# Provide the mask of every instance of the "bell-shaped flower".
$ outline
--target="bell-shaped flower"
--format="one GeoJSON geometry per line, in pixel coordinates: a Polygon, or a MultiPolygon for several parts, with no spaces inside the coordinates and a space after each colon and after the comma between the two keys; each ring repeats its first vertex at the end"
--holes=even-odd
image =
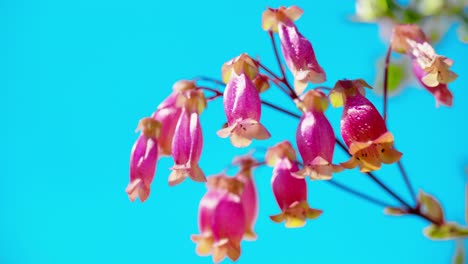
{"type": "Polygon", "coordinates": [[[236,179],[221,175],[209,178],[208,191],[202,199],[199,208],[199,223],[200,235],[192,235],[192,240],[197,243],[196,252],[200,255],[207,255],[212,254],[214,263],[222,261],[226,256],[235,261],[240,257],[241,251],[240,245],[246,226],[244,210],[240,197],[242,189],[242,185],[238,182],[241,185],[231,184],[236,179]]]}
{"type": "Polygon", "coordinates": [[[308,82],[317,83],[323,83],[326,79],[326,75],[324,71],[317,61],[312,45],[298,30],[296,26],[290,21],[286,21],[278,24],[278,26],[281,48],[284,58],[289,69],[292,73],[294,77],[294,88],[297,94],[301,94],[307,86],[308,82]]]}
{"type": "Polygon", "coordinates": [[[310,176],[311,179],[328,180],[332,178],[332,173],[342,171],[342,167],[337,165],[332,164],[332,160],[335,146],[335,136],[332,128],[324,113],[328,105],[328,98],[323,92],[315,90],[310,90],[304,95],[300,106],[303,112],[300,122],[296,131],[296,143],[304,164],[304,168],[294,174],[300,177],[310,176]]]}
{"type": "Polygon", "coordinates": [[[431,87],[425,84],[422,79],[425,75],[426,74],[425,72],[416,61],[412,61],[412,66],[413,72],[420,84],[434,96],[436,100],[436,105],[438,106],[439,104],[447,106],[452,106],[453,102],[453,95],[446,84],[439,83],[436,87],[431,87]]]}
{"type": "Polygon", "coordinates": [[[269,8],[263,12],[262,17],[262,30],[269,31],[278,32],[278,24],[283,23],[287,21],[291,21],[292,22],[297,20],[301,17],[303,13],[302,9],[296,6],[291,6],[287,8],[282,6],[277,9],[269,8]]]}
{"type": "Polygon", "coordinates": [[[238,75],[233,71],[230,79],[224,91],[223,101],[224,103],[224,110],[227,117],[227,126],[217,132],[218,136],[225,138],[230,136],[232,144],[236,147],[245,147],[251,144],[253,138],[261,140],[269,138],[270,134],[264,126],[260,123],[261,111],[261,102],[259,94],[255,86],[245,73],[238,75]]]}
{"type": "Polygon", "coordinates": [[[137,130],[141,130],[141,133],[134,145],[131,152],[130,163],[130,182],[125,190],[133,203],[138,196],[143,203],[149,196],[150,192],[150,186],[156,171],[156,165],[158,157],[158,142],[157,138],[160,132],[161,124],[157,121],[151,118],[144,118],[139,123],[137,130]]]}
{"type": "Polygon", "coordinates": [[[251,157],[251,155],[247,155],[236,158],[233,162],[233,164],[238,165],[240,168],[234,179],[240,182],[243,186],[243,190],[241,196],[241,201],[243,205],[245,214],[246,222],[246,229],[243,237],[247,240],[255,240],[257,236],[254,231],[254,227],[258,214],[258,198],[257,189],[255,183],[253,179],[253,175],[252,171],[254,166],[258,164],[256,160],[251,157]]]}
{"type": "Polygon", "coordinates": [[[295,157],[295,152],[291,145],[287,140],[276,145],[268,150],[266,156],[267,165],[274,165],[272,180],[271,178],[272,189],[278,205],[281,209],[281,213],[270,217],[274,222],[279,223],[284,221],[287,228],[301,227],[305,225],[307,219],[314,219],[320,216],[323,211],[310,208],[307,201],[307,188],[305,179],[293,176],[293,173],[297,172],[298,168],[295,157]]]}
{"type": "Polygon", "coordinates": [[[207,181],[205,175],[198,165],[203,145],[203,137],[199,117],[199,115],[206,105],[206,100],[201,90],[188,90],[185,94],[181,103],[183,108],[178,120],[174,133],[172,145],[172,155],[175,165],[171,168],[172,172],[169,177],[169,185],[173,186],[180,183],[188,176],[193,180],[199,182],[207,181]]]}
{"type": "Polygon", "coordinates": [[[364,97],[364,87],[370,87],[363,79],[356,80],[346,80],[338,81],[330,94],[332,102],[335,106],[339,106],[341,102],[345,104],[341,120],[341,134],[345,143],[349,148],[349,152],[352,156],[350,160],[340,165],[346,168],[353,168],[359,165],[361,172],[367,172],[376,170],[381,167],[381,163],[390,164],[396,162],[401,158],[402,154],[393,148],[394,142],[393,135],[387,129],[385,122],[375,107],[369,100],[364,97]]]}
{"type": "Polygon", "coordinates": [[[423,70],[427,74],[420,79],[427,86],[431,87],[435,87],[441,84],[447,84],[455,80],[458,76],[457,74],[450,70],[450,68],[453,64],[452,60],[440,55],[436,54],[434,50],[431,45],[427,42],[419,43],[415,41],[409,39],[407,40],[411,48],[411,57],[423,70]]]}
{"type": "Polygon", "coordinates": [[[177,103],[181,98],[183,92],[196,88],[195,82],[187,80],[180,80],[173,85],[173,92],[164,100],[160,104],[155,111],[152,116],[153,118],[161,123],[161,129],[160,134],[158,139],[159,151],[159,156],[170,156],[172,152],[172,142],[175,130],[182,108],[177,103]]]}

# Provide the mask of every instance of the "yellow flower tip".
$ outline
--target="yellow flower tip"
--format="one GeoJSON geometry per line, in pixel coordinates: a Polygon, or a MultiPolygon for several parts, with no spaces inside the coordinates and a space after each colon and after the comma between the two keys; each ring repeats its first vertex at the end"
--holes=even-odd
{"type": "Polygon", "coordinates": [[[312,110],[316,111],[323,112],[328,108],[329,102],[328,98],[322,91],[316,90],[308,90],[302,97],[301,107],[303,108],[304,112],[312,110]]]}
{"type": "Polygon", "coordinates": [[[192,113],[197,112],[195,113],[201,114],[207,106],[207,101],[202,90],[196,89],[185,90],[180,96],[178,96],[176,104],[177,107],[182,107],[186,109],[190,112],[192,113]]]}
{"type": "Polygon", "coordinates": [[[284,221],[285,219],[285,215],[284,213],[280,213],[280,214],[269,216],[272,221],[276,223],[280,223],[284,221]]]}
{"type": "Polygon", "coordinates": [[[373,89],[365,80],[361,79],[357,79],[355,80],[341,80],[337,82],[332,90],[329,95],[330,101],[333,107],[339,107],[345,104],[346,97],[351,96],[355,96],[356,94],[360,94],[365,97],[365,88],[373,89]]]}
{"type": "Polygon", "coordinates": [[[197,244],[195,250],[197,255],[202,256],[206,256],[210,254],[211,254],[214,242],[214,238],[213,238],[212,234],[206,233],[205,234],[197,235],[192,235],[191,238],[192,241],[197,244]]]}
{"type": "Polygon", "coordinates": [[[303,10],[297,6],[291,6],[287,8],[282,6],[277,9],[269,8],[263,12],[262,17],[262,29],[266,31],[278,32],[278,24],[281,23],[292,22],[297,20],[303,15],[303,10]]]}
{"type": "Polygon", "coordinates": [[[257,236],[255,232],[253,231],[252,227],[247,227],[247,228],[244,234],[243,239],[250,241],[254,241],[257,240],[257,236]]]}
{"type": "Polygon", "coordinates": [[[136,131],[141,131],[146,137],[151,138],[158,138],[160,133],[161,127],[161,123],[158,121],[150,117],[146,117],[146,118],[141,119],[138,124],[136,131]]]}
{"type": "Polygon", "coordinates": [[[266,153],[265,158],[266,161],[269,166],[274,166],[276,162],[280,159],[286,158],[287,159],[292,162],[296,161],[297,160],[296,153],[293,147],[289,141],[283,141],[270,148],[269,147],[266,153]]]}
{"type": "Polygon", "coordinates": [[[175,83],[174,83],[173,87],[173,91],[178,92],[182,92],[197,88],[196,87],[196,85],[194,81],[190,80],[180,80],[175,83]]]}
{"type": "Polygon", "coordinates": [[[245,73],[250,80],[254,80],[258,74],[259,70],[255,60],[250,57],[247,53],[242,53],[242,54],[234,58],[223,64],[222,69],[222,79],[224,83],[228,83],[230,79],[233,72],[238,75],[245,73]]]}

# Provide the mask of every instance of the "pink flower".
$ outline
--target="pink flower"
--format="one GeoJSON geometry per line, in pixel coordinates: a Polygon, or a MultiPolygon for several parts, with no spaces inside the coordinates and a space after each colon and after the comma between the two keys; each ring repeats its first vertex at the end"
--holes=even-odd
{"type": "Polygon", "coordinates": [[[173,186],[182,182],[188,175],[193,181],[203,182],[207,181],[205,175],[198,164],[203,146],[203,137],[199,119],[199,115],[201,112],[203,107],[206,103],[206,100],[203,95],[202,91],[194,90],[186,91],[184,106],[175,129],[172,145],[172,155],[175,165],[170,169],[173,170],[169,177],[169,185],[173,186]]]}
{"type": "Polygon", "coordinates": [[[258,139],[266,139],[270,137],[270,134],[264,126],[259,123],[261,115],[261,103],[259,94],[256,88],[250,79],[242,72],[239,76],[233,71],[230,77],[231,77],[225,89],[223,98],[225,114],[226,114],[228,121],[227,127],[222,129],[217,132],[218,136],[225,138],[230,136],[232,144],[236,147],[245,147],[251,144],[253,138],[258,139]]]}
{"type": "Polygon", "coordinates": [[[314,90],[310,90],[303,96],[302,105],[304,113],[301,118],[299,125],[296,131],[296,142],[300,153],[304,163],[304,168],[295,174],[302,177],[309,176],[313,179],[329,180],[332,173],[342,171],[342,167],[332,164],[335,142],[335,136],[332,128],[324,113],[328,105],[328,99],[324,93],[314,90]]]}
{"type": "Polygon", "coordinates": [[[155,174],[158,155],[158,143],[157,139],[161,124],[151,118],[144,118],[139,123],[137,130],[141,130],[141,133],[134,145],[131,152],[130,163],[130,182],[125,190],[133,203],[138,196],[143,203],[149,196],[150,192],[150,185],[155,174]]]}
{"type": "Polygon", "coordinates": [[[422,79],[425,75],[425,71],[421,68],[417,62],[413,60],[412,65],[413,72],[415,75],[420,84],[426,89],[435,97],[437,106],[440,104],[447,106],[452,106],[453,102],[453,95],[446,84],[439,83],[436,87],[431,87],[425,84],[422,79]]]}
{"type": "Polygon", "coordinates": [[[176,107],[176,103],[179,92],[173,92],[158,106],[157,110],[153,113],[152,117],[161,123],[162,127],[159,137],[158,143],[159,145],[159,156],[170,156],[172,152],[172,142],[174,134],[178,119],[182,110],[180,107],[176,107]]]}
{"type": "Polygon", "coordinates": [[[290,21],[286,21],[278,24],[279,34],[282,52],[288,67],[294,76],[294,86],[296,93],[301,94],[306,87],[308,82],[317,83],[323,83],[326,79],[326,75],[324,71],[317,61],[312,45],[298,30],[294,23],[290,21]]]}
{"type": "Polygon", "coordinates": [[[257,218],[258,212],[258,196],[252,172],[253,168],[258,162],[249,155],[247,155],[235,159],[233,163],[239,165],[240,169],[234,179],[243,184],[243,190],[241,194],[241,201],[243,205],[245,214],[246,222],[246,229],[244,234],[244,238],[248,240],[255,240],[257,236],[254,231],[254,226],[257,218]]]}
{"type": "Polygon", "coordinates": [[[240,257],[241,251],[240,245],[246,226],[244,210],[239,194],[241,190],[238,185],[230,185],[229,181],[235,179],[225,176],[210,177],[208,191],[202,199],[199,208],[199,221],[200,235],[192,235],[192,239],[197,245],[197,254],[202,255],[206,255],[213,254],[213,261],[216,263],[221,261],[227,256],[234,261],[240,257]]]}
{"type": "Polygon", "coordinates": [[[182,97],[182,93],[189,90],[196,89],[196,84],[192,81],[185,80],[181,80],[176,82],[173,86],[173,92],[164,100],[160,104],[155,111],[152,116],[153,118],[161,123],[161,129],[160,134],[158,139],[159,151],[159,156],[170,156],[172,153],[172,142],[175,130],[182,108],[178,103],[182,97]]]}
{"type": "Polygon", "coordinates": [[[359,79],[354,81],[348,80],[338,81],[330,95],[333,99],[331,100],[337,105],[344,102],[344,108],[341,120],[341,133],[344,141],[349,148],[349,151],[352,156],[350,160],[340,165],[346,168],[353,168],[359,165],[361,172],[367,172],[379,169],[382,163],[389,164],[396,162],[401,158],[402,154],[393,148],[394,141],[393,135],[389,132],[383,119],[375,107],[369,100],[364,97],[364,86],[370,87],[365,81],[359,79]]]}
{"type": "Polygon", "coordinates": [[[295,153],[290,143],[286,141],[284,141],[269,149],[266,155],[266,159],[269,165],[274,164],[273,175],[271,182],[274,195],[279,206],[282,212],[280,214],[271,216],[270,217],[274,222],[279,223],[285,221],[287,227],[291,228],[304,226],[306,222],[306,219],[316,219],[323,211],[310,208],[307,201],[307,188],[305,179],[296,178],[293,175],[298,169],[295,158],[295,153]]]}

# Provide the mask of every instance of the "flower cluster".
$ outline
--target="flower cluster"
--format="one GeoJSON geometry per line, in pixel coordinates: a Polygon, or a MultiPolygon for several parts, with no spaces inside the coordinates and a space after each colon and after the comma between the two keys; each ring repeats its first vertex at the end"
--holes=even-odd
{"type": "MultiPolygon", "coordinates": [[[[311,43],[299,31],[295,21],[304,13],[300,8],[293,6],[288,8],[268,9],[263,13],[262,28],[269,32],[271,39],[278,37],[284,60],[294,79],[294,86],[290,85],[283,70],[280,78],[259,61],[244,53],[225,63],[221,69],[221,81],[210,79],[217,85],[224,84],[224,91],[199,85],[198,81],[182,80],[175,83],[172,92],[157,108],[153,115],[140,121],[138,128],[141,133],[132,149],[130,163],[130,182],[126,190],[132,202],[139,196],[142,202],[148,198],[158,158],[170,156],[174,161],[168,181],[171,186],[179,184],[188,177],[197,182],[206,182],[207,191],[199,203],[199,234],[191,236],[196,245],[196,252],[200,255],[212,255],[214,263],[227,257],[235,261],[240,257],[242,240],[256,240],[254,228],[257,217],[259,204],[253,173],[255,167],[265,165],[273,166],[271,182],[272,191],[280,210],[279,214],[270,216],[271,220],[277,223],[285,222],[285,226],[291,228],[304,226],[307,219],[316,219],[323,211],[309,207],[306,177],[312,180],[331,180],[334,173],[359,167],[360,171],[366,173],[378,170],[384,164],[391,164],[400,160],[403,154],[394,148],[394,138],[376,107],[366,97],[365,88],[373,88],[362,79],[348,80],[339,80],[332,89],[321,87],[306,90],[309,83],[321,83],[326,81],[326,73],[318,63],[311,43]],[[268,148],[263,161],[254,159],[251,155],[235,158],[233,162],[239,169],[235,176],[228,176],[225,172],[207,178],[198,164],[204,144],[200,116],[209,101],[222,97],[227,122],[216,134],[223,139],[229,137],[233,147],[246,148],[254,140],[265,140],[271,137],[269,130],[261,123],[262,105],[261,94],[270,87],[271,82],[286,92],[295,103],[301,113],[296,132],[296,142],[297,150],[302,161],[298,161],[295,147],[287,140],[268,148]],[[330,103],[335,107],[343,106],[339,132],[345,144],[339,142],[325,112],[330,103]],[[333,163],[336,142],[349,153],[351,159],[338,163],[333,163]],[[215,93],[210,98],[204,93],[215,93]]],[[[420,81],[436,98],[440,104],[452,105],[452,95],[446,85],[458,76],[449,69],[453,61],[435,53],[421,29],[414,25],[399,25],[394,30],[391,47],[393,51],[407,54],[412,59],[414,72],[420,81]]],[[[278,110],[277,106],[266,104],[278,110]]]]}

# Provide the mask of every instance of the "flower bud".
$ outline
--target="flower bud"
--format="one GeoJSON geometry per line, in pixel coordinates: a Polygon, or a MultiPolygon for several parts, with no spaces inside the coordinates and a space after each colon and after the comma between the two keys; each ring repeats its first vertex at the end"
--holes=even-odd
{"type": "Polygon", "coordinates": [[[137,130],[141,130],[141,133],[134,145],[131,152],[130,163],[130,182],[125,190],[133,203],[138,196],[143,203],[149,196],[150,192],[150,185],[155,174],[158,155],[158,144],[157,139],[161,125],[159,122],[151,118],[144,118],[139,123],[137,130]]]}

